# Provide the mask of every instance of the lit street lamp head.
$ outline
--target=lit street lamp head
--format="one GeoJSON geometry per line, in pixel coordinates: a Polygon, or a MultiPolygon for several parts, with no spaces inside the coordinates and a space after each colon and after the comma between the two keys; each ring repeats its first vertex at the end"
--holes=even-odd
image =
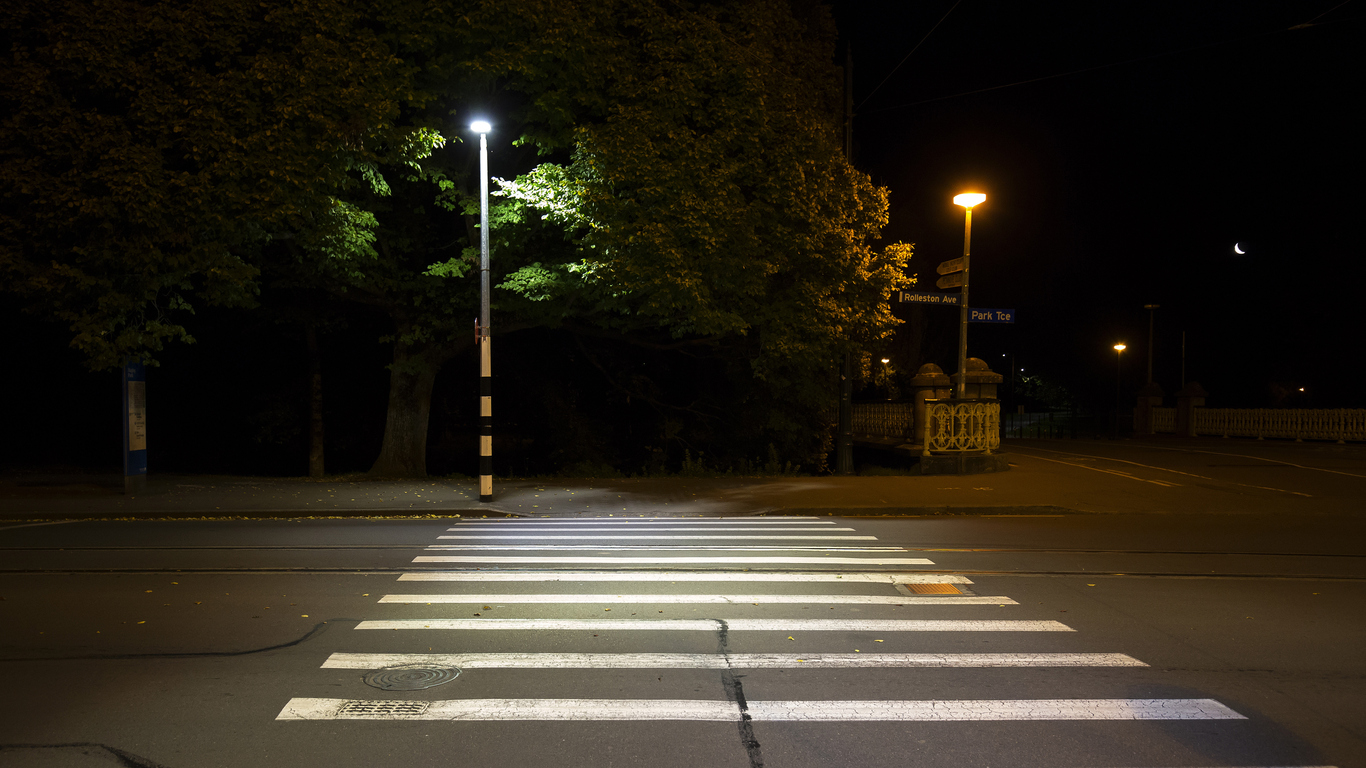
{"type": "Polygon", "coordinates": [[[953,199],[954,203],[969,209],[985,201],[987,195],[980,193],[963,193],[956,195],[953,199]]]}
{"type": "Polygon", "coordinates": [[[491,131],[491,125],[486,121],[479,120],[481,121],[475,121],[470,124],[470,130],[477,133],[485,134],[491,131]]]}
{"type": "Polygon", "coordinates": [[[1116,344],[1113,348],[1118,352],[1122,352],[1127,348],[1126,345],[1121,343],[1122,344],[1116,344]]]}

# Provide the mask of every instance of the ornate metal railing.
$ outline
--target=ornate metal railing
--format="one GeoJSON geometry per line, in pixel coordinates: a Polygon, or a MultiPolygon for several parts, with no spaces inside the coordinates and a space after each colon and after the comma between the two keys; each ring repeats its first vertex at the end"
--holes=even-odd
{"type": "MultiPolygon", "coordinates": [[[[930,429],[928,450],[933,452],[992,451],[1000,447],[1000,403],[995,400],[946,400],[926,400],[927,420],[930,429]]],[[[910,402],[853,403],[852,431],[856,439],[865,438],[910,443],[924,447],[927,438],[915,426],[915,404],[910,402]]],[[[833,424],[837,419],[837,412],[832,409],[828,417],[833,424]]]]}
{"type": "Polygon", "coordinates": [[[852,432],[856,435],[861,435],[892,439],[904,439],[909,442],[917,441],[913,433],[914,419],[914,403],[888,402],[886,403],[854,403],[853,408],[852,432]]]}
{"type": "Polygon", "coordinates": [[[927,428],[924,443],[924,453],[942,452],[984,451],[988,453],[1000,447],[1000,402],[995,400],[927,400],[926,405],[927,428]]]}
{"type": "MultiPolygon", "coordinates": [[[[1285,438],[1303,440],[1366,441],[1366,409],[1223,409],[1195,408],[1194,412],[1196,433],[1202,435],[1216,435],[1226,437],[1285,438]]],[[[1154,408],[1154,431],[1159,432],[1175,432],[1175,408],[1154,408]]]]}

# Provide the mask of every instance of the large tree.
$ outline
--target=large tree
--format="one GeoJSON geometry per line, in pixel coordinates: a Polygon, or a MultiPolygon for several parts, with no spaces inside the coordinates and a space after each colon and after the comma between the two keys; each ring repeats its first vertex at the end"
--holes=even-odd
{"type": "Polygon", "coordinates": [[[0,274],[27,307],[67,323],[75,346],[98,368],[191,336],[184,319],[197,303],[251,305],[263,266],[287,283],[325,285],[333,296],[379,308],[394,321],[389,418],[376,473],[422,474],[431,388],[441,365],[468,344],[477,293],[473,264],[473,177],[468,146],[439,149],[451,109],[463,120],[471,105],[501,105],[500,134],[527,150],[517,180],[505,183],[495,213],[496,329],[559,325],[656,347],[688,344],[744,360],[750,376],[814,409],[823,367],[847,345],[871,344],[892,326],[885,297],[898,286],[909,249],[871,247],[886,217],[886,193],[846,164],[839,152],[834,32],[827,13],[812,2],[767,0],[697,3],[645,0],[380,0],[306,0],[280,5],[231,0],[207,5],[147,0],[15,0],[0,9],[7,60],[0,107],[0,274]]]}
{"type": "Polygon", "coordinates": [[[240,0],[198,3],[151,0],[12,0],[0,5],[0,43],[5,57],[0,85],[0,282],[28,309],[67,324],[73,344],[95,368],[116,365],[124,355],[151,355],[169,339],[192,340],[184,321],[196,303],[248,306],[255,300],[258,248],[273,238],[292,237],[317,250],[340,249],[364,234],[369,215],[342,200],[338,193],[360,184],[377,164],[425,155],[438,138],[432,130],[405,120],[405,109],[423,105],[432,95],[418,86],[422,71],[401,54],[431,49],[444,18],[439,3],[314,0],[279,4],[240,0]]]}

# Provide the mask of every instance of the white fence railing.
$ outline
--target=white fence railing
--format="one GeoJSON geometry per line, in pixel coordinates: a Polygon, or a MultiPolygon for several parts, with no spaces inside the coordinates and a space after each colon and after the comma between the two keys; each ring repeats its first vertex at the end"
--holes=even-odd
{"type": "Polygon", "coordinates": [[[1175,408],[1169,408],[1157,407],[1153,409],[1153,428],[1154,432],[1163,433],[1171,433],[1175,432],[1175,408]]]}
{"type": "MultiPolygon", "coordinates": [[[[1194,412],[1196,433],[1202,435],[1215,435],[1227,437],[1282,438],[1307,440],[1366,441],[1366,409],[1225,409],[1195,408],[1194,412]]],[[[1171,433],[1175,431],[1175,408],[1154,408],[1154,431],[1171,433]]]]}

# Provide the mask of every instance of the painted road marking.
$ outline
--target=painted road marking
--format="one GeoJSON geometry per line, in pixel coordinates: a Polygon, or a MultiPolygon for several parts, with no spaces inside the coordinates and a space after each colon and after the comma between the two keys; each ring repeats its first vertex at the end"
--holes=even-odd
{"type": "MultiPolygon", "coordinates": [[[[1066,452],[1026,445],[1025,449],[1043,451],[1063,455],[1080,457],[1134,465],[1150,469],[1168,472],[1210,481],[1285,493],[1312,498],[1311,494],[1283,489],[1261,486],[1214,478],[1168,468],[1144,464],[1138,462],[1099,455],[1066,452]]],[[[1109,470],[1050,459],[1038,456],[1031,456],[1037,459],[1092,469],[1096,471],[1118,474],[1136,479],[1141,479],[1120,471],[1109,470]]],[[[1154,480],[1144,480],[1144,481],[1168,487],[1179,484],[1166,483],[1154,480]]]]}
{"type": "Polygon", "coordinates": [[[745,718],[757,721],[961,721],[1102,720],[1230,720],[1246,718],[1213,699],[1072,699],[996,700],[748,701],[744,712],[736,702],[709,700],[595,699],[468,699],[425,702],[313,698],[292,698],[281,711],[276,720],[665,720],[738,722],[745,718]]]}
{"type": "Polygon", "coordinates": [[[690,535],[685,536],[671,535],[624,535],[606,534],[602,535],[486,534],[474,535],[441,535],[436,538],[443,540],[468,539],[482,540],[486,539],[503,540],[515,539],[554,540],[665,540],[670,541],[693,540],[860,540],[864,541],[877,540],[877,536],[865,535],[690,535]]]}
{"type": "MultiPolygon", "coordinates": [[[[633,530],[646,531],[694,532],[731,531],[748,531],[752,532],[765,531],[800,531],[822,533],[833,531],[855,531],[850,527],[837,527],[813,528],[809,526],[797,527],[757,527],[753,526],[735,527],[724,526],[704,527],[677,527],[657,525],[651,525],[634,528],[624,528],[620,526],[602,527],[601,532],[629,531],[633,530]]],[[[565,532],[573,530],[586,530],[581,526],[577,528],[557,527],[501,526],[488,526],[481,524],[464,524],[446,529],[450,531],[504,531],[502,530],[557,532],[565,532]]]]}
{"type": "Polygon", "coordinates": [[[551,545],[517,544],[498,545],[492,544],[439,544],[426,546],[425,550],[444,551],[575,551],[581,550],[602,551],[768,551],[871,552],[907,552],[906,548],[894,546],[844,546],[830,547],[797,545],[792,546],[736,545],[681,545],[589,544],[565,544],[551,545]]]}
{"type": "Polygon", "coordinates": [[[773,557],[769,556],[707,557],[605,557],[583,556],[459,556],[416,556],[412,562],[419,563],[494,563],[561,564],[579,563],[592,564],[644,564],[667,565],[728,564],[755,564],[858,565],[932,565],[933,561],[925,558],[845,557],[773,557]]]}
{"type": "Polygon", "coordinates": [[[321,667],[327,669],[376,669],[405,665],[432,665],[471,669],[732,669],[845,668],[985,668],[1012,667],[1144,667],[1148,665],[1125,654],[1113,653],[946,653],[876,654],[686,654],[664,653],[488,653],[442,654],[434,653],[390,654],[333,653],[321,667]]]}
{"type": "Polygon", "coordinates": [[[670,572],[648,571],[440,571],[403,573],[398,581],[433,581],[446,582],[479,581],[520,581],[643,582],[731,582],[834,582],[903,584],[972,584],[972,580],[960,575],[907,573],[845,572],[776,572],[720,571],[670,572]]]}
{"type": "Polygon", "coordinates": [[[714,594],[627,594],[623,595],[589,594],[396,594],[384,596],[377,602],[387,604],[423,604],[482,603],[532,604],[803,604],[946,605],[990,604],[995,605],[1016,605],[1016,601],[1008,597],[952,595],[937,596],[829,595],[741,594],[734,595],[714,594]]]}
{"type": "Polygon", "coordinates": [[[587,525],[681,524],[694,525],[714,525],[735,524],[739,521],[747,525],[777,525],[795,523],[809,525],[835,525],[835,520],[810,517],[790,516],[761,518],[749,517],[695,518],[677,517],[661,517],[619,518],[603,517],[568,519],[525,518],[515,519],[499,519],[495,520],[467,518],[461,520],[460,524],[495,525],[541,525],[564,526],[587,525]]]}
{"type": "Polygon", "coordinates": [[[1070,632],[1076,631],[1060,622],[1049,620],[886,620],[796,619],[643,619],[510,619],[471,618],[467,619],[436,619],[372,620],[358,622],[356,630],[436,629],[441,630],[514,630],[519,631],[542,630],[565,631],[589,630],[604,631],[697,631],[714,632],[724,627],[728,631],[771,631],[794,632],[817,631],[924,632],[1070,632]]]}

